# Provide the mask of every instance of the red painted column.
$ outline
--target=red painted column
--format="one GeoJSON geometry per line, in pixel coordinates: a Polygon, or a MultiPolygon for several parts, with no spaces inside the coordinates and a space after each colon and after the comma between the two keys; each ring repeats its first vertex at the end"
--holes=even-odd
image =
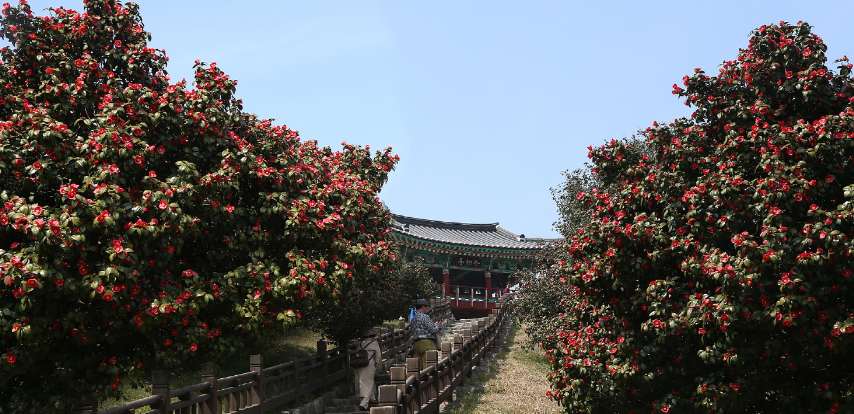
{"type": "Polygon", "coordinates": [[[451,292],[450,276],[449,269],[444,267],[443,272],[443,279],[444,293],[446,296],[450,296],[451,292]]]}

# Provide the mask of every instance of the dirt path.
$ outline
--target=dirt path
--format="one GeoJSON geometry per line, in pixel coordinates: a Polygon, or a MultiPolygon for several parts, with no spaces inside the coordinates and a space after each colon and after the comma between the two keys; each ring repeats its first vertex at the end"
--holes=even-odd
{"type": "Polygon", "coordinates": [[[562,412],[561,407],[554,401],[544,396],[550,387],[546,376],[548,369],[544,358],[540,353],[520,348],[526,334],[520,327],[514,327],[515,332],[510,334],[500,353],[488,363],[488,369],[470,382],[472,387],[467,394],[448,407],[444,412],[448,414],[480,413],[491,414],[539,413],[548,414],[562,412]]]}

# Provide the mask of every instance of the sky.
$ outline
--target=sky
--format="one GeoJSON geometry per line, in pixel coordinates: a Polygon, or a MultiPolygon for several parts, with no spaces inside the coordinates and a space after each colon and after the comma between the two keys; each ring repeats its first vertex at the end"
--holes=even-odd
{"type": "MultiPolygon", "coordinates": [[[[379,195],[393,213],[426,219],[468,223],[499,223],[504,229],[531,237],[559,237],[552,226],[559,216],[550,190],[563,182],[562,172],[584,167],[589,147],[630,135],[652,124],[690,115],[690,110],[671,93],[672,85],[699,67],[714,75],[722,61],[736,59],[739,49],[747,47],[751,30],[769,23],[807,21],[827,45],[828,66],[846,54],[854,58],[854,34],[850,31],[853,1],[584,1],[442,1],[138,0],[143,23],[152,36],[149,46],[167,51],[171,81],[193,80],[193,61],[213,62],[238,82],[237,97],[244,100],[244,109],[300,132],[301,137],[338,150],[343,142],[381,149],[391,146],[402,159],[379,195]]],[[[84,9],[82,0],[30,0],[31,7],[40,16],[48,6],[84,9]]]]}

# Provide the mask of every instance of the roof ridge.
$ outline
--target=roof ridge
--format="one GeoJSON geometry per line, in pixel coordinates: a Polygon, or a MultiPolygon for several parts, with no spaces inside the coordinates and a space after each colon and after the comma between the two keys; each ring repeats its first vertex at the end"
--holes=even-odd
{"type": "Polygon", "coordinates": [[[469,223],[451,222],[417,218],[405,216],[392,213],[392,219],[402,225],[410,224],[421,225],[430,227],[476,231],[496,231],[500,228],[498,222],[492,223],[469,223]]]}

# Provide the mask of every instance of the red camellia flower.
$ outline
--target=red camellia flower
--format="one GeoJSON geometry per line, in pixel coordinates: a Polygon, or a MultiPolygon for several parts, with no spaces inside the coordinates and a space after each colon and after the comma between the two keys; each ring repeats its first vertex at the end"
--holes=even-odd
{"type": "Polygon", "coordinates": [[[189,347],[190,351],[194,351],[193,352],[197,351],[198,347],[196,343],[192,343],[189,347]]]}
{"type": "Polygon", "coordinates": [[[16,361],[16,356],[14,355],[10,355],[5,359],[10,363],[15,363],[16,361]]]}
{"type": "Polygon", "coordinates": [[[30,287],[34,287],[32,288],[38,287],[38,281],[35,279],[31,278],[27,280],[27,285],[30,287]]]}

